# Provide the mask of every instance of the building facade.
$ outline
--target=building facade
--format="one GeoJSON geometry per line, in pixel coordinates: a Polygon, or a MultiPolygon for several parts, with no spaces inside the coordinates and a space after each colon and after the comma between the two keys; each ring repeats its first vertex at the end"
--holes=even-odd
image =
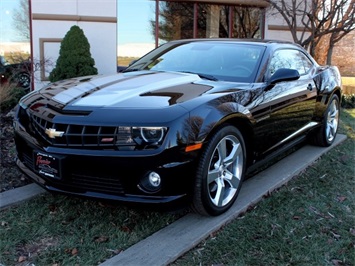
{"type": "Polygon", "coordinates": [[[83,31],[89,42],[91,54],[95,61],[99,74],[111,73],[115,73],[117,64],[116,59],[117,55],[116,51],[117,39],[117,0],[108,0],[100,1],[99,5],[97,1],[79,0],[51,1],[31,0],[29,8],[31,13],[31,52],[35,70],[33,79],[34,83],[34,88],[37,89],[47,83],[49,74],[55,66],[55,62],[59,55],[60,44],[65,35],[73,25],[79,26],[83,31]]]}
{"type": "MultiPolygon", "coordinates": [[[[95,61],[99,74],[109,74],[117,71],[117,65],[126,66],[132,58],[137,58],[165,42],[176,39],[197,38],[260,38],[292,41],[292,36],[284,20],[269,8],[269,4],[262,0],[105,0],[101,1],[87,0],[54,0],[50,1],[34,0],[29,0],[31,16],[31,41],[32,57],[34,62],[39,62],[40,70],[35,72],[34,81],[36,89],[48,82],[48,76],[53,67],[59,54],[60,42],[72,25],[77,25],[82,28],[91,46],[91,54],[95,61]]],[[[355,48],[354,38],[347,38],[344,44],[340,42],[334,53],[334,63],[341,63],[340,69],[345,71],[347,75],[355,75],[354,65],[355,58],[347,56],[346,65],[342,64],[343,50],[355,48]]]]}

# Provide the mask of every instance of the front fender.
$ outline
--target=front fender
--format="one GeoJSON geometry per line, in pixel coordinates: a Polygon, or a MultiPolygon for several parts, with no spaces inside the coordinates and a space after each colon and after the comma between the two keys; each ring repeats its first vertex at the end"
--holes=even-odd
{"type": "Polygon", "coordinates": [[[233,102],[227,102],[225,103],[215,104],[215,107],[212,108],[213,104],[206,106],[202,106],[190,112],[190,117],[191,125],[195,127],[194,130],[195,134],[189,138],[189,143],[199,143],[204,142],[210,133],[214,131],[214,129],[225,122],[239,118],[250,120],[251,118],[251,114],[249,110],[245,107],[237,103],[233,102]]]}
{"type": "Polygon", "coordinates": [[[333,93],[336,90],[341,90],[342,84],[341,76],[339,70],[336,66],[328,66],[321,69],[314,79],[316,86],[318,90],[318,93],[323,95],[325,94],[329,95],[333,93]]]}
{"type": "Polygon", "coordinates": [[[335,94],[337,94],[339,98],[339,101],[341,101],[342,91],[342,83],[341,76],[339,70],[336,66],[328,66],[321,69],[314,79],[317,88],[318,94],[317,98],[316,107],[313,120],[317,121],[321,121],[323,119],[323,115],[328,104],[330,98],[335,94]]]}

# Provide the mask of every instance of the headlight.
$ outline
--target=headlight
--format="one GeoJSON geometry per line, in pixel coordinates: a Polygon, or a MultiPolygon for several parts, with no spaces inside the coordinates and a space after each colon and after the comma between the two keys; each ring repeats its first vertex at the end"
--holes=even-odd
{"type": "Polygon", "coordinates": [[[116,140],[116,145],[120,147],[127,147],[129,150],[137,146],[138,149],[153,149],[158,147],[162,143],[167,132],[167,127],[128,127],[120,126],[118,128],[116,140]]]}
{"type": "Polygon", "coordinates": [[[163,139],[168,128],[164,127],[133,127],[132,130],[133,139],[138,143],[136,144],[160,144],[160,143],[163,139]]]}

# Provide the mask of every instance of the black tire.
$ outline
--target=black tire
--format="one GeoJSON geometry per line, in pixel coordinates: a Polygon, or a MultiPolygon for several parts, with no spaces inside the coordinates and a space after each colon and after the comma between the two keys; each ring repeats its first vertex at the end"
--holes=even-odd
{"type": "Polygon", "coordinates": [[[19,85],[20,86],[25,89],[29,89],[31,84],[31,78],[29,74],[30,73],[22,72],[20,73],[16,76],[16,79],[19,85]]]}
{"type": "Polygon", "coordinates": [[[240,190],[244,176],[246,164],[246,152],[244,140],[239,130],[232,126],[228,125],[221,128],[212,136],[207,145],[203,150],[197,166],[196,178],[192,206],[193,211],[205,216],[216,216],[222,214],[230,208],[236,199],[240,190]]]}
{"type": "Polygon", "coordinates": [[[339,108],[340,104],[339,103],[339,99],[337,95],[333,95],[330,100],[324,115],[321,127],[315,132],[312,139],[312,143],[318,146],[327,147],[331,145],[334,141],[337,133],[339,122],[339,113],[340,115],[339,108]]]}

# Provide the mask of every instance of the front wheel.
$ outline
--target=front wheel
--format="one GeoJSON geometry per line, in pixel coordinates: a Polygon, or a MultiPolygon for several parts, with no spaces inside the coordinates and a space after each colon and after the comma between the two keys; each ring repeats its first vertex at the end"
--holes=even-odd
{"type": "Polygon", "coordinates": [[[339,122],[339,99],[337,95],[333,95],[330,100],[327,108],[324,114],[324,119],[323,117],[322,125],[318,130],[313,137],[313,143],[316,145],[326,147],[331,145],[334,141],[337,133],[339,122]]]}
{"type": "Polygon", "coordinates": [[[229,209],[236,199],[241,187],[244,175],[246,164],[246,153],[244,140],[242,135],[238,129],[232,126],[225,126],[218,130],[209,141],[207,145],[202,152],[197,168],[195,188],[192,206],[193,210],[203,215],[210,215],[214,216],[222,214],[229,209]]]}

